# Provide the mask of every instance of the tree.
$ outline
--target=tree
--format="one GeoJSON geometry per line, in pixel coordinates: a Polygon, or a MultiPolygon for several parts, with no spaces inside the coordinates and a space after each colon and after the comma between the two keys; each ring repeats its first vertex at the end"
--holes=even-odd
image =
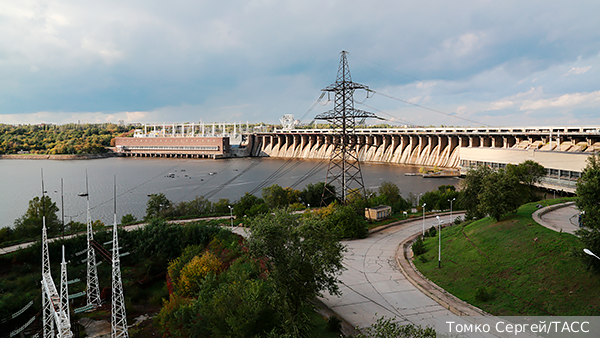
{"type": "Polygon", "coordinates": [[[265,204],[264,200],[253,195],[247,192],[246,192],[234,206],[233,212],[236,216],[236,218],[240,219],[244,216],[256,216],[260,211],[265,210],[268,212],[268,208],[265,204]],[[265,207],[261,209],[260,205],[264,205],[265,207]]]}
{"type": "Polygon", "coordinates": [[[478,195],[480,214],[487,214],[499,221],[505,213],[516,212],[517,208],[521,205],[522,197],[519,193],[519,183],[515,176],[508,174],[504,169],[492,172],[485,176],[482,181],[482,187],[478,195]]]}
{"type": "Polygon", "coordinates": [[[269,207],[273,209],[283,207],[288,205],[288,197],[286,191],[280,186],[276,184],[271,185],[262,189],[262,196],[265,202],[269,207]]]}
{"type": "Polygon", "coordinates": [[[174,205],[172,213],[173,213],[173,216],[184,216],[188,217],[193,216],[199,216],[205,214],[211,213],[212,203],[203,196],[196,196],[193,200],[189,201],[183,201],[178,203],[174,205]]]}
{"type": "Polygon", "coordinates": [[[162,193],[157,194],[150,194],[146,206],[146,214],[145,219],[148,220],[154,218],[161,217],[165,212],[171,208],[172,202],[162,193]]]}
{"type": "Polygon", "coordinates": [[[535,185],[541,183],[542,179],[546,176],[546,170],[543,166],[536,162],[531,160],[527,160],[515,166],[516,165],[509,164],[506,166],[506,170],[510,175],[514,175],[520,183],[524,185],[527,189],[528,198],[525,200],[530,201],[535,200],[534,191],[535,185]]]}
{"type": "Polygon", "coordinates": [[[323,198],[326,206],[333,202],[336,198],[334,193],[336,188],[333,185],[327,184],[327,189],[325,189],[325,182],[318,182],[314,184],[307,184],[304,188],[300,194],[300,198],[301,202],[307,205],[309,204],[315,207],[320,206],[323,198]]]}
{"type": "Polygon", "coordinates": [[[359,238],[364,238],[368,235],[367,223],[364,217],[364,213],[360,212],[364,209],[358,211],[351,205],[344,206],[333,203],[328,206],[328,208],[333,208],[333,212],[324,219],[329,225],[338,239],[359,238]]]}
{"type": "Polygon", "coordinates": [[[307,313],[314,307],[310,301],[327,289],[330,294],[339,295],[338,281],[337,277],[343,269],[342,261],[344,248],[336,239],[334,235],[317,216],[302,218],[289,212],[289,210],[277,210],[274,215],[269,214],[259,215],[251,221],[251,234],[248,240],[248,246],[252,255],[258,259],[266,259],[267,268],[269,272],[268,279],[273,288],[273,296],[277,307],[284,323],[284,329],[288,334],[297,335],[305,334],[308,329],[307,313]]]}
{"type": "Polygon", "coordinates": [[[56,213],[60,210],[48,195],[41,198],[36,196],[31,201],[30,199],[28,208],[24,215],[14,221],[16,235],[21,238],[26,237],[33,237],[40,236],[43,223],[43,216],[45,216],[45,221],[48,234],[56,234],[60,227],[60,222],[56,213]]]}
{"type": "MultiPolygon", "coordinates": [[[[577,197],[575,202],[577,207],[583,214],[583,228],[576,232],[585,247],[597,254],[600,252],[600,161],[600,157],[594,154],[587,158],[587,164],[582,173],[580,178],[577,182],[576,189],[576,193],[577,197]]],[[[594,257],[586,255],[581,255],[588,265],[597,272],[600,273],[600,261],[594,257]]]]}
{"type": "Polygon", "coordinates": [[[397,185],[393,183],[388,181],[383,181],[378,190],[379,197],[382,204],[391,206],[394,213],[396,213],[409,208],[410,206],[408,202],[401,196],[400,191],[397,185]]]}
{"type": "Polygon", "coordinates": [[[373,326],[366,328],[365,333],[361,333],[355,337],[360,338],[436,338],[436,331],[431,327],[422,328],[420,325],[416,326],[413,324],[402,325],[397,322],[395,322],[390,318],[380,317],[373,326]]]}
{"type": "Polygon", "coordinates": [[[123,215],[121,219],[121,224],[124,225],[131,224],[137,222],[137,219],[134,215],[130,214],[125,214],[127,215],[123,215]]]}
{"type": "Polygon", "coordinates": [[[466,219],[479,218],[486,216],[479,208],[479,195],[484,187],[484,178],[492,172],[491,168],[484,166],[479,166],[476,168],[470,169],[467,173],[464,179],[461,183],[461,190],[462,194],[459,199],[460,203],[466,210],[466,219]]]}

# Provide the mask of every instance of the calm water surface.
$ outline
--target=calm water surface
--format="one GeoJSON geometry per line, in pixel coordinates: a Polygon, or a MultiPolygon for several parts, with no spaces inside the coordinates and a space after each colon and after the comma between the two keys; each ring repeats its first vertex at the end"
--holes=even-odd
{"type": "MultiPolygon", "coordinates": [[[[227,198],[233,201],[264,183],[268,186],[276,183],[284,187],[295,185],[300,190],[307,184],[325,180],[326,162],[319,167],[320,160],[288,160],[264,158],[250,158],[214,160],[106,158],[106,159],[63,161],[47,160],[0,160],[0,227],[12,226],[15,219],[24,214],[31,198],[41,195],[41,168],[44,173],[45,191],[61,209],[61,177],[64,182],[64,207],[65,221],[73,220],[85,223],[85,199],[76,195],[85,191],[85,173],[87,169],[89,184],[89,191],[92,219],[99,219],[106,224],[112,223],[113,203],[113,179],[116,174],[117,181],[117,209],[118,219],[125,214],[131,213],[139,219],[143,217],[148,194],[163,192],[173,202],[190,200],[198,196],[211,194],[210,200],[215,201],[221,198],[227,198]],[[311,176],[305,177],[314,168],[320,168],[311,176]]],[[[418,172],[418,167],[387,164],[372,164],[362,163],[363,176],[367,189],[376,189],[382,181],[391,181],[398,185],[405,199],[410,191],[416,194],[434,189],[443,184],[457,184],[458,179],[434,179],[417,176],[405,176],[405,172],[418,172]]],[[[260,189],[255,194],[260,196],[260,189]]]]}

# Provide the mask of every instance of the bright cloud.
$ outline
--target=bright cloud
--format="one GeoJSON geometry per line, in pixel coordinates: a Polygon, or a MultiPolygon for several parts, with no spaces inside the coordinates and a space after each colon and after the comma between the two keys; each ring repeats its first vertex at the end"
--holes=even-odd
{"type": "MultiPolygon", "coordinates": [[[[130,122],[161,122],[229,120],[277,122],[281,115],[291,113],[299,117],[306,113],[322,89],[335,81],[340,51],[347,49],[353,80],[400,99],[396,100],[377,96],[365,102],[378,110],[396,114],[393,118],[419,125],[441,124],[454,125],[473,123],[448,116],[449,112],[467,115],[478,124],[496,124],[519,119],[528,124],[523,110],[534,115],[545,110],[550,110],[531,119],[537,124],[543,119],[568,123],[594,123],[588,109],[597,105],[597,92],[600,88],[599,65],[600,21],[596,18],[600,5],[590,1],[577,6],[564,2],[546,2],[541,11],[539,2],[495,1],[474,2],[466,1],[401,2],[385,0],[373,4],[354,0],[345,2],[309,0],[296,2],[179,0],[172,2],[155,0],[127,2],[111,0],[101,2],[22,0],[5,2],[0,9],[0,123],[21,123],[123,120],[130,122]],[[426,110],[405,104],[402,100],[418,103],[434,110],[426,110]]],[[[329,107],[316,107],[305,119],[310,119],[329,107]]]]}
{"type": "Polygon", "coordinates": [[[585,67],[572,67],[566,75],[573,74],[577,75],[584,74],[592,68],[592,66],[589,66],[585,67]]]}
{"type": "Polygon", "coordinates": [[[560,96],[547,99],[533,100],[526,100],[520,105],[520,110],[536,110],[552,108],[575,108],[581,106],[587,106],[600,107],[600,90],[589,93],[577,93],[565,94],[560,96]]]}

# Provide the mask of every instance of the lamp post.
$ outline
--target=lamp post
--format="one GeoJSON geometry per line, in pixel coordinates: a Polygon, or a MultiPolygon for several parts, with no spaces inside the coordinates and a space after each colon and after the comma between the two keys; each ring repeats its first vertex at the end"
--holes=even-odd
{"type": "Polygon", "coordinates": [[[230,216],[231,226],[233,229],[233,217],[232,213],[233,207],[229,205],[228,207],[230,210],[230,216]]]}
{"type": "Polygon", "coordinates": [[[423,212],[423,237],[425,233],[424,227],[425,229],[424,223],[425,225],[425,210],[426,204],[425,202],[422,206],[423,212]]]}
{"type": "Polygon", "coordinates": [[[441,225],[442,225],[444,221],[439,218],[441,217],[437,216],[436,217],[438,221],[438,234],[439,238],[438,253],[438,268],[441,268],[441,236],[442,234],[441,229],[441,225]]]}
{"type": "Polygon", "coordinates": [[[593,252],[586,248],[582,250],[587,254],[592,256],[600,260],[600,257],[599,257],[593,253],[593,252]]]}
{"type": "Polygon", "coordinates": [[[452,216],[452,211],[453,201],[455,201],[455,198],[451,199],[453,200],[448,200],[450,203],[450,222],[453,223],[454,221],[453,217],[452,216]]]}

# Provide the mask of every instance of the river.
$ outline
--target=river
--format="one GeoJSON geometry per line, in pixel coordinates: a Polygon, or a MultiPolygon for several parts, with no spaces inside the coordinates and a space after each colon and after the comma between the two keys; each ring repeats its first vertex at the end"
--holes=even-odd
{"type": "MultiPolygon", "coordinates": [[[[190,200],[197,196],[210,194],[212,202],[225,197],[234,202],[247,191],[251,191],[263,184],[267,186],[275,184],[285,187],[293,185],[300,190],[307,184],[325,180],[327,163],[316,160],[293,160],[266,158],[248,158],[213,160],[181,159],[122,158],[107,158],[88,160],[0,160],[0,228],[14,225],[15,219],[25,214],[30,199],[41,194],[41,172],[43,168],[45,191],[61,209],[61,177],[63,181],[63,191],[65,222],[71,220],[85,222],[85,198],[77,195],[85,191],[85,177],[87,169],[92,220],[99,219],[106,224],[111,224],[113,217],[113,180],[116,174],[117,186],[117,212],[119,221],[122,215],[131,213],[139,219],[145,214],[145,207],[149,194],[162,192],[173,202],[190,200]],[[311,176],[305,177],[314,168],[320,168],[311,176]]],[[[404,176],[408,172],[418,172],[418,167],[388,164],[362,163],[362,171],[366,188],[374,190],[384,181],[390,181],[398,185],[404,198],[411,192],[417,194],[434,189],[443,184],[457,184],[459,180],[451,178],[423,178],[419,176],[404,176]]],[[[260,189],[255,194],[260,196],[260,189]]]]}

